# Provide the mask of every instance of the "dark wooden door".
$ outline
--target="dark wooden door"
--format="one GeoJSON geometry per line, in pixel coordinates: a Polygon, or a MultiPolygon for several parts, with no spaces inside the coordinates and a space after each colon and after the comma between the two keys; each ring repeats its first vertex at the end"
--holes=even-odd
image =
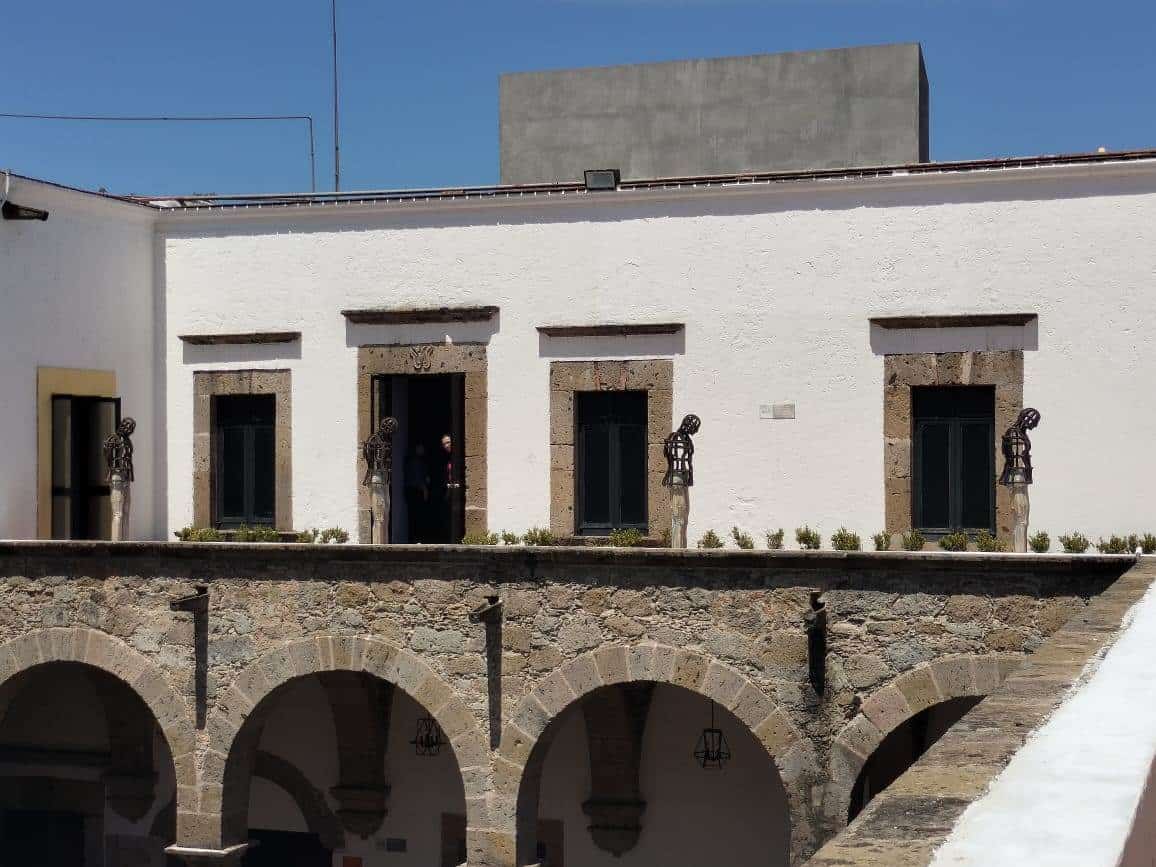
{"type": "Polygon", "coordinates": [[[466,447],[465,434],[465,374],[450,374],[450,404],[453,447],[452,456],[452,479],[448,490],[450,510],[450,543],[460,543],[465,533],[465,509],[466,493],[469,482],[466,476],[464,455],[466,447]]]}

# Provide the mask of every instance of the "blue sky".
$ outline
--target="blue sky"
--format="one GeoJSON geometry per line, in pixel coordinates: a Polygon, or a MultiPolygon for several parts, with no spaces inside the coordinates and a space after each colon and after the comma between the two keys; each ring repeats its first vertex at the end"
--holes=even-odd
{"type": "MultiPolygon", "coordinates": [[[[498,178],[497,83],[500,72],[917,41],[923,45],[932,94],[932,158],[940,160],[1156,146],[1156,4],[1149,0],[1001,0],[475,0],[471,2],[338,0],[342,86],[342,188],[357,189],[494,183],[498,178]]],[[[332,188],[329,0],[200,0],[184,3],[131,0],[12,0],[4,4],[4,73],[0,78],[0,112],[110,114],[311,114],[316,118],[318,189],[332,188]]],[[[157,193],[286,191],[308,189],[308,148],[304,124],[88,124],[0,119],[0,167],[69,184],[121,192],[157,193]]]]}

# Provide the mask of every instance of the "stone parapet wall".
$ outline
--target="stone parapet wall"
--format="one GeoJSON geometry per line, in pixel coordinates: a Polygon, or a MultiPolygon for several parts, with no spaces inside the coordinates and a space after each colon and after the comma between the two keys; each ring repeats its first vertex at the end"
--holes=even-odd
{"type": "MultiPolygon", "coordinates": [[[[32,635],[71,647],[81,635],[89,647],[108,645],[135,665],[130,684],[148,676],[184,702],[175,719],[170,696],[162,709],[181,741],[179,778],[179,843],[214,847],[231,843],[220,827],[224,766],[233,739],[250,711],[276,684],[316,671],[354,668],[396,683],[430,710],[450,736],[466,782],[472,864],[511,864],[517,787],[533,745],[554,716],[594,686],[642,679],[689,686],[732,710],[763,742],[775,759],[791,800],[793,853],[798,861],[841,825],[857,761],[892,727],[935,700],[985,693],[1114,581],[1133,561],[1129,557],[802,552],[722,552],[579,548],[501,548],[29,542],[0,544],[0,671],[13,670],[12,649],[32,635]],[[209,588],[207,726],[192,736],[194,661],[192,619],[169,609],[170,600],[189,594],[196,584],[209,588]],[[809,682],[805,620],[812,590],[822,592],[829,618],[825,692],[818,696],[809,682]],[[493,683],[487,665],[487,628],[469,617],[495,595],[502,601],[500,683],[493,683]],[[490,702],[500,692],[500,714],[490,702]]],[[[36,637],[28,663],[53,659],[48,640],[36,637]]]]}

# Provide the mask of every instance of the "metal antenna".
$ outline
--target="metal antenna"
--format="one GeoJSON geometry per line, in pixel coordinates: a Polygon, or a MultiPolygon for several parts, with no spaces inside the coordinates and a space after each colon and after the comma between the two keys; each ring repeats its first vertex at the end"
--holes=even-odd
{"type": "Polygon", "coordinates": [[[337,35],[336,0],[331,0],[331,23],[332,45],[333,83],[333,125],[334,147],[334,191],[340,191],[340,147],[339,143],[338,72],[337,35]]]}

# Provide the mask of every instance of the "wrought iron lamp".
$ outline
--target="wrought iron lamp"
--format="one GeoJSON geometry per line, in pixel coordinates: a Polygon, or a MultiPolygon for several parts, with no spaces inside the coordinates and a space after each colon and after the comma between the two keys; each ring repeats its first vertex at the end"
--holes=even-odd
{"type": "Polygon", "coordinates": [[[437,756],[445,742],[442,730],[432,715],[418,718],[416,736],[411,742],[415,747],[416,755],[421,756],[437,756]]]}
{"type": "Polygon", "coordinates": [[[731,757],[729,745],[721,729],[717,727],[715,719],[715,702],[711,700],[711,722],[710,727],[704,729],[698,740],[694,752],[695,760],[704,768],[722,768],[731,757]]]}

